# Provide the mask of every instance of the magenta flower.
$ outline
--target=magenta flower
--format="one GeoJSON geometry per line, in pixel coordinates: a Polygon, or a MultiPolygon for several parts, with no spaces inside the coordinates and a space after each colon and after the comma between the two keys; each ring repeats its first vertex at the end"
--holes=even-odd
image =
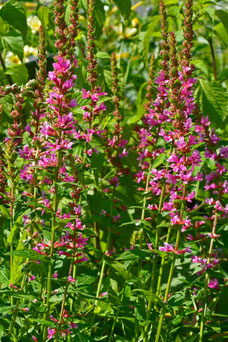
{"type": "Polygon", "coordinates": [[[48,339],[50,339],[54,337],[56,333],[56,329],[54,328],[55,329],[49,328],[48,329],[48,339]]]}
{"type": "Polygon", "coordinates": [[[215,277],[213,280],[211,279],[208,285],[209,288],[221,289],[220,288],[218,285],[218,281],[215,277]]]}
{"type": "Polygon", "coordinates": [[[187,253],[191,253],[191,252],[190,248],[186,248],[182,250],[175,250],[173,246],[174,245],[171,245],[165,242],[164,245],[164,247],[159,247],[159,251],[160,250],[164,252],[170,252],[174,253],[178,255],[183,254],[187,252],[187,253]]]}
{"type": "Polygon", "coordinates": [[[76,279],[71,276],[67,276],[69,277],[67,279],[69,283],[73,283],[76,282],[76,279]]]}

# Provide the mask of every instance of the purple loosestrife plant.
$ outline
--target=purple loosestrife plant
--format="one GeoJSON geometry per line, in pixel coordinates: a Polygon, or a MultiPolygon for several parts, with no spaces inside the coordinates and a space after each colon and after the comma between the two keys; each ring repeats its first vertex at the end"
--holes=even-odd
{"type": "MultiPolygon", "coordinates": [[[[114,44],[111,38],[101,55],[97,54],[116,12],[124,10],[120,5],[113,9],[103,6],[105,2],[96,0],[66,2],[55,0],[56,52],[52,71],[46,72],[46,50],[45,33],[52,34],[40,25],[39,58],[36,80],[21,87],[14,85],[0,88],[0,101],[11,93],[13,101],[10,111],[10,125],[0,130],[4,140],[0,150],[0,218],[2,235],[0,252],[1,312],[2,326],[6,327],[6,338],[18,342],[28,339],[35,341],[88,341],[96,340],[153,341],[181,339],[186,342],[198,338],[202,342],[220,330],[219,301],[226,288],[224,235],[227,212],[226,200],[228,188],[226,179],[228,150],[224,140],[220,140],[208,117],[203,117],[194,99],[194,90],[197,84],[192,63],[193,31],[193,1],[186,0],[184,18],[183,47],[179,36],[170,30],[172,14],[169,6],[167,12],[163,0],[160,5],[162,43],[160,56],[152,50],[148,75],[148,84],[143,84],[139,91],[143,115],[136,125],[132,124],[133,108],[129,94],[134,94],[134,81],[126,86],[127,96],[123,96],[121,74],[125,61],[121,56],[138,37],[128,37],[126,26],[118,55],[113,50],[118,48],[119,41],[114,44]],[[109,19],[104,22],[103,31],[98,29],[100,12],[109,19]],[[112,51],[109,58],[108,49],[112,51]]],[[[124,77],[144,78],[131,65],[139,65],[140,56],[135,56],[134,48],[124,77]]],[[[130,24],[140,30],[141,22],[134,19],[130,24]]],[[[146,44],[147,34],[139,32],[139,37],[146,44]]],[[[5,115],[5,104],[0,103],[0,114],[5,115]]],[[[111,31],[116,30],[116,18],[111,31]]],[[[137,108],[140,101],[137,96],[137,108]]]]}

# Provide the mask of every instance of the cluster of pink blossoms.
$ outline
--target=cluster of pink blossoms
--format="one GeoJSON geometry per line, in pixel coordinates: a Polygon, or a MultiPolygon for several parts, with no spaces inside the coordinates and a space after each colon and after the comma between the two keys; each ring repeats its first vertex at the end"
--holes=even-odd
{"type": "MultiPolygon", "coordinates": [[[[173,63],[176,58],[172,58],[169,64],[169,76],[166,71],[161,70],[155,82],[157,86],[157,97],[151,104],[143,119],[144,124],[142,128],[136,127],[139,139],[138,149],[139,157],[139,170],[136,177],[141,191],[146,191],[148,203],[147,207],[149,215],[156,212],[167,213],[170,219],[170,226],[183,232],[195,229],[195,234],[200,225],[203,229],[208,226],[207,222],[213,221],[215,216],[222,219],[226,216],[227,210],[217,198],[221,198],[227,191],[227,182],[223,177],[227,171],[223,162],[228,155],[228,149],[224,147],[218,148],[219,139],[213,130],[209,129],[210,123],[208,117],[204,118],[198,114],[193,97],[193,89],[196,79],[190,77],[192,69],[183,66],[177,73],[177,64],[173,63]],[[210,190],[213,197],[205,199],[205,206],[210,205],[213,214],[209,217],[203,216],[199,226],[192,213],[198,210],[197,189],[196,185],[206,181],[204,188],[207,195],[210,190]],[[205,174],[202,167],[206,157],[214,161],[214,171],[209,174],[205,174]],[[205,147],[205,152],[202,151],[202,143],[205,147]],[[194,123],[195,117],[197,112],[196,124],[194,123]],[[149,186],[141,186],[148,182],[149,186]],[[152,196],[147,195],[151,192],[152,196]]],[[[195,263],[199,262],[202,266],[202,271],[196,274],[200,274],[209,268],[215,267],[219,262],[216,257],[210,260],[192,255],[192,261],[195,263]]],[[[166,241],[163,246],[158,247],[161,251],[178,254],[192,253],[188,247],[181,250],[175,248],[166,241]]],[[[213,232],[198,235],[197,240],[206,238],[215,239],[220,236],[213,232]]],[[[187,240],[195,239],[192,235],[188,234],[187,240]]],[[[154,251],[153,244],[148,244],[149,248],[154,251]]],[[[171,33],[171,45],[174,38],[171,33]]]]}
{"type": "MultiPolygon", "coordinates": [[[[82,186],[79,182],[77,170],[74,165],[82,163],[81,158],[73,153],[74,146],[81,141],[90,141],[95,130],[89,129],[85,132],[80,131],[72,111],[75,106],[77,106],[77,102],[71,95],[76,77],[74,73],[77,66],[77,62],[73,57],[72,61],[63,56],[57,55],[55,64],[53,63],[54,70],[49,73],[49,80],[53,85],[50,91],[46,102],[48,106],[45,113],[42,114],[39,121],[39,126],[36,133],[29,123],[26,129],[31,141],[18,150],[20,157],[25,160],[25,164],[20,173],[20,177],[22,181],[30,184],[36,189],[36,198],[28,191],[24,191],[25,202],[28,207],[34,208],[34,199],[36,202],[35,210],[38,214],[40,210],[43,217],[42,224],[45,228],[52,224],[54,219],[55,225],[61,227],[60,233],[55,233],[55,239],[50,240],[44,239],[42,232],[38,231],[34,233],[33,220],[28,214],[24,219],[25,224],[29,226],[28,230],[31,234],[33,250],[40,254],[45,255],[50,258],[55,257],[55,260],[59,258],[69,258],[71,266],[67,280],[69,284],[76,283],[76,279],[72,276],[73,265],[88,261],[84,251],[88,240],[83,234],[84,225],[81,220],[81,207],[78,202],[82,188],[82,186]],[[65,192],[69,199],[67,203],[64,207],[59,206],[61,199],[60,189],[58,185],[61,181],[61,191],[65,192]],[[67,186],[70,182],[71,186],[67,186]]],[[[73,322],[69,328],[62,329],[63,323],[61,322],[60,335],[65,336],[72,333],[72,329],[77,327],[73,322]]],[[[48,328],[48,339],[53,338],[58,330],[56,329],[48,328]]],[[[57,278],[57,272],[54,272],[53,278],[57,278]]],[[[36,222],[41,221],[36,218],[36,222]]],[[[36,340],[35,335],[32,339],[36,340]]],[[[83,92],[83,98],[86,92],[83,92]]]]}

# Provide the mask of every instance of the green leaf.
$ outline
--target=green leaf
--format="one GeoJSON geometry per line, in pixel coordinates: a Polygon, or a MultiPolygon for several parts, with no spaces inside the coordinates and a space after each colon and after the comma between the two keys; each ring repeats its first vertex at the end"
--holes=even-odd
{"type": "MultiPolygon", "coordinates": [[[[147,25],[146,31],[143,31],[139,33],[139,44],[138,42],[139,53],[142,54],[142,57],[144,61],[145,66],[148,67],[148,62],[149,50],[151,38],[156,32],[155,33],[155,28],[157,24],[160,19],[160,15],[156,15],[152,17],[151,20],[150,24],[147,25]]],[[[160,36],[160,31],[159,34],[160,36]]]]}
{"type": "Polygon", "coordinates": [[[96,58],[101,59],[110,59],[111,58],[107,52],[97,52],[95,56],[96,58]]]}
{"type": "Polygon", "coordinates": [[[156,168],[163,163],[166,158],[167,158],[166,153],[163,153],[161,154],[155,159],[153,163],[152,168],[156,168]]]}
{"type": "Polygon", "coordinates": [[[7,218],[11,218],[9,211],[10,210],[6,208],[2,205],[0,205],[0,210],[2,214],[2,216],[7,218]]]}
{"type": "Polygon", "coordinates": [[[12,31],[1,37],[1,42],[4,48],[12,52],[17,55],[20,59],[22,62],[23,58],[24,52],[23,53],[24,43],[22,36],[18,33],[14,31],[12,31]]]}
{"type": "Polygon", "coordinates": [[[208,77],[208,67],[206,63],[204,62],[206,61],[200,60],[193,60],[194,65],[208,77]]]}
{"type": "Polygon", "coordinates": [[[25,12],[23,7],[23,3],[20,4],[18,1],[12,0],[5,3],[0,10],[0,15],[8,24],[12,26],[18,30],[22,33],[23,37],[25,37],[27,32],[27,24],[25,12]]]}
{"type": "Polygon", "coordinates": [[[7,23],[0,17],[0,36],[5,35],[7,32],[9,27],[7,23]]]}
{"type": "Polygon", "coordinates": [[[94,13],[96,28],[96,37],[98,38],[102,33],[102,29],[104,24],[105,18],[104,4],[100,1],[102,0],[96,0],[95,3],[94,9],[94,13]]]}
{"type": "Polygon", "coordinates": [[[12,313],[12,309],[16,308],[14,307],[16,306],[1,306],[0,309],[0,313],[5,314],[5,315],[9,313],[12,313]]]}
{"type": "Polygon", "coordinates": [[[183,318],[181,315],[177,315],[174,319],[172,323],[175,325],[178,325],[180,322],[181,324],[181,322],[183,318]]]}
{"type": "Polygon", "coordinates": [[[122,16],[126,18],[126,19],[129,18],[131,10],[131,0],[113,0],[113,1],[118,8],[122,16]]]}
{"type": "Polygon", "coordinates": [[[8,285],[9,283],[9,272],[8,268],[7,268],[3,266],[1,266],[0,271],[0,284],[4,285],[8,285]]]}
{"type": "Polygon", "coordinates": [[[7,243],[11,244],[13,240],[13,238],[17,230],[18,226],[18,225],[15,224],[11,230],[10,234],[7,239],[7,243]]]}
{"type": "Polygon", "coordinates": [[[220,23],[214,27],[214,30],[217,34],[221,40],[224,44],[226,47],[228,44],[228,36],[227,32],[223,23],[222,22],[220,23]]]}
{"type": "Polygon", "coordinates": [[[79,8],[82,7],[86,12],[87,10],[87,0],[79,0],[79,8]]]}
{"type": "Polygon", "coordinates": [[[46,28],[48,26],[49,20],[49,8],[46,6],[41,6],[38,10],[38,12],[37,13],[40,20],[44,28],[46,28]]]}
{"type": "Polygon", "coordinates": [[[7,252],[6,255],[11,255],[19,257],[23,259],[26,258],[33,260],[46,260],[46,256],[38,253],[38,252],[35,251],[30,249],[26,250],[21,249],[17,249],[17,250],[11,252],[7,252]]]}
{"type": "Polygon", "coordinates": [[[81,273],[77,278],[77,283],[78,287],[86,286],[89,285],[93,284],[96,280],[97,276],[97,271],[95,270],[91,270],[85,273],[81,273]]]}
{"type": "Polygon", "coordinates": [[[228,12],[226,11],[220,10],[216,10],[215,12],[216,16],[220,19],[224,26],[228,34],[228,12]]]}
{"type": "Polygon", "coordinates": [[[128,271],[126,269],[124,265],[119,262],[116,261],[109,265],[113,268],[118,272],[118,274],[126,280],[128,280],[133,279],[133,275],[128,271]]]}
{"type": "Polygon", "coordinates": [[[24,293],[16,292],[3,289],[4,290],[0,290],[0,293],[2,293],[11,297],[11,296],[17,298],[23,298],[25,300],[31,301],[35,299],[36,297],[33,295],[28,294],[24,293]]]}
{"type": "Polygon", "coordinates": [[[180,306],[184,301],[184,297],[185,298],[183,293],[179,292],[179,293],[177,292],[176,294],[172,295],[172,296],[169,301],[168,300],[169,305],[176,307],[180,306]]]}
{"type": "Polygon", "coordinates": [[[204,117],[208,115],[210,120],[217,128],[219,127],[224,128],[225,122],[227,119],[227,115],[228,97],[226,91],[223,86],[215,82],[211,82],[204,80],[200,80],[200,94],[199,98],[200,108],[204,115],[204,117]]]}
{"type": "Polygon", "coordinates": [[[44,325],[50,327],[56,327],[56,324],[54,322],[45,320],[43,319],[32,319],[34,318],[30,319],[34,322],[36,322],[36,323],[44,325]]]}
{"type": "Polygon", "coordinates": [[[28,79],[28,71],[25,65],[21,64],[19,65],[12,65],[9,67],[7,69],[5,73],[8,75],[10,75],[12,77],[13,83],[17,83],[19,85],[26,84],[26,83],[28,79]]]}
{"type": "Polygon", "coordinates": [[[101,172],[105,159],[105,154],[103,153],[93,153],[91,159],[91,167],[95,169],[99,172],[101,172]]]}
{"type": "Polygon", "coordinates": [[[63,300],[63,292],[62,294],[56,295],[51,296],[49,300],[51,303],[55,303],[60,302],[63,300]]]}
{"type": "Polygon", "coordinates": [[[134,289],[133,292],[137,292],[142,293],[147,300],[151,300],[156,298],[156,295],[151,292],[151,291],[143,289],[134,289]]]}
{"type": "Polygon", "coordinates": [[[146,92],[147,82],[144,82],[140,87],[140,88],[137,95],[136,102],[137,110],[137,114],[128,120],[128,124],[133,124],[137,122],[142,118],[145,113],[145,107],[144,107],[146,100],[146,92]]]}
{"type": "Polygon", "coordinates": [[[135,249],[135,250],[126,251],[119,256],[116,260],[138,260],[140,259],[145,260],[145,258],[151,255],[150,251],[144,251],[135,249]]]}
{"type": "Polygon", "coordinates": [[[14,255],[13,260],[12,270],[11,274],[10,281],[11,284],[15,284],[20,283],[22,276],[22,266],[24,263],[24,258],[15,254],[12,254],[22,250],[22,253],[24,248],[23,242],[26,238],[27,237],[27,233],[28,232],[24,231],[20,239],[16,250],[15,251],[6,253],[6,255],[14,255]]]}

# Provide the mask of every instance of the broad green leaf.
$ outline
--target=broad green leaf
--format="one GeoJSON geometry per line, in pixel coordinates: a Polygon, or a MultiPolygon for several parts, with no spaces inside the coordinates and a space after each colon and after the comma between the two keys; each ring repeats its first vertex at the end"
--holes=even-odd
{"type": "Polygon", "coordinates": [[[168,302],[169,304],[170,305],[176,307],[180,306],[184,301],[185,296],[184,295],[183,293],[179,292],[178,292],[173,295],[171,297],[168,302]]]}
{"type": "Polygon", "coordinates": [[[216,16],[220,19],[223,24],[224,25],[227,32],[228,34],[228,12],[224,10],[216,10],[215,12],[216,16]]]}
{"type": "Polygon", "coordinates": [[[102,33],[102,29],[104,24],[105,18],[104,4],[100,1],[102,0],[96,0],[95,3],[94,9],[94,13],[96,28],[96,37],[98,38],[102,33]]]}
{"type": "Polygon", "coordinates": [[[95,56],[96,58],[101,59],[110,59],[111,58],[109,54],[106,52],[97,52],[95,56]]]}
{"type": "Polygon", "coordinates": [[[31,318],[32,321],[37,323],[40,324],[50,327],[54,327],[52,328],[56,327],[56,324],[54,322],[45,320],[46,319],[37,319],[31,318]]]}
{"type": "Polygon", "coordinates": [[[105,154],[103,153],[93,153],[91,159],[91,167],[95,169],[99,172],[101,172],[105,159],[105,154]]]}
{"type": "Polygon", "coordinates": [[[138,292],[144,295],[144,296],[147,300],[151,300],[156,298],[156,295],[151,292],[151,291],[143,289],[136,289],[132,291],[134,292],[138,292]]]}
{"type": "Polygon", "coordinates": [[[118,8],[120,12],[123,17],[128,18],[130,16],[131,8],[131,0],[113,0],[113,1],[118,8]]]}
{"type": "Polygon", "coordinates": [[[226,47],[228,44],[228,34],[223,23],[222,22],[220,23],[214,27],[214,30],[220,38],[226,47]]]}
{"type": "Polygon", "coordinates": [[[0,36],[5,35],[7,32],[9,27],[7,23],[0,17],[0,36]]]}
{"type": "Polygon", "coordinates": [[[61,302],[63,298],[63,292],[62,294],[56,295],[51,296],[49,300],[51,302],[49,303],[54,303],[61,302]]]}
{"type": "Polygon", "coordinates": [[[0,271],[0,284],[4,285],[2,286],[7,286],[9,283],[9,269],[3,266],[1,266],[0,271]]]}
{"type": "Polygon", "coordinates": [[[107,85],[111,90],[112,88],[112,74],[110,70],[104,70],[104,78],[107,85]]]}
{"type": "MultiPolygon", "coordinates": [[[[24,258],[20,256],[18,256],[14,254],[13,258],[13,262],[10,277],[10,283],[13,284],[19,284],[22,278],[22,266],[24,263],[24,258]]],[[[5,253],[9,255],[12,254],[22,250],[22,253],[24,248],[23,242],[26,238],[27,237],[27,233],[28,232],[24,231],[20,238],[16,251],[5,253]]]]}
{"type": "Polygon", "coordinates": [[[116,270],[118,274],[126,280],[134,279],[133,278],[133,276],[130,272],[126,270],[125,266],[119,262],[116,261],[110,264],[110,266],[116,270]]]}
{"type": "Polygon", "coordinates": [[[21,64],[17,65],[12,65],[9,67],[7,69],[5,73],[8,75],[10,75],[14,83],[16,83],[19,85],[25,84],[27,82],[28,78],[28,71],[25,65],[21,64]]]}
{"type": "Polygon", "coordinates": [[[200,108],[204,116],[208,115],[210,120],[217,128],[219,127],[224,128],[225,123],[227,120],[227,115],[228,97],[225,89],[219,83],[206,81],[207,80],[200,80],[200,95],[199,100],[200,104],[200,108]]]}
{"type": "Polygon", "coordinates": [[[198,69],[201,71],[208,77],[208,67],[206,63],[204,62],[206,61],[200,60],[193,60],[193,63],[196,67],[198,69]]]}
{"type": "MultiPolygon", "coordinates": [[[[7,252],[6,255],[11,255],[19,257],[23,259],[27,258],[33,260],[46,260],[46,256],[39,253],[31,249],[16,249],[16,250],[11,252],[7,252]]],[[[20,246],[21,248],[21,245],[20,246]]]]}
{"type": "Polygon", "coordinates": [[[18,225],[15,224],[11,230],[10,234],[7,239],[7,243],[11,244],[13,240],[13,238],[18,228],[18,225]]]}
{"type": "Polygon", "coordinates": [[[183,318],[181,315],[177,315],[177,317],[176,315],[172,323],[175,325],[178,325],[180,322],[181,324],[181,322],[183,318]]]}
{"type": "Polygon", "coordinates": [[[84,10],[87,10],[87,0],[79,0],[79,8],[82,7],[83,7],[84,10]]]}
{"type": "Polygon", "coordinates": [[[77,278],[77,283],[78,287],[80,287],[90,285],[96,281],[97,273],[97,271],[95,270],[91,270],[85,273],[81,273],[77,278]]]}
{"type": "Polygon", "coordinates": [[[1,212],[3,217],[10,218],[11,217],[9,211],[9,209],[4,207],[3,205],[0,205],[0,212],[1,212]]]}
{"type": "Polygon", "coordinates": [[[48,26],[49,20],[49,8],[46,6],[41,6],[38,10],[38,12],[37,13],[40,20],[44,28],[46,28],[48,26]]]}
{"type": "Polygon", "coordinates": [[[0,313],[5,314],[5,315],[9,313],[12,313],[12,309],[16,308],[14,307],[16,306],[1,306],[0,309],[0,313]]]}
{"type": "Polygon", "coordinates": [[[147,82],[144,82],[140,87],[139,91],[138,92],[136,102],[137,110],[137,114],[136,116],[131,118],[129,123],[132,124],[138,122],[142,117],[145,113],[145,108],[144,106],[146,102],[146,92],[147,82]]]}
{"type": "Polygon", "coordinates": [[[119,256],[116,260],[134,260],[143,259],[143,260],[151,254],[150,251],[145,251],[134,249],[136,250],[132,250],[126,251],[119,256]]]}
{"type": "Polygon", "coordinates": [[[166,153],[163,153],[161,154],[155,159],[153,163],[152,168],[156,168],[163,163],[165,159],[167,159],[166,153]]]}
{"type": "Polygon", "coordinates": [[[23,50],[24,46],[24,42],[22,36],[18,33],[14,31],[12,31],[1,37],[1,41],[3,48],[4,48],[12,52],[19,57],[21,61],[23,60],[23,56],[24,54],[23,50]]]}
{"type": "Polygon", "coordinates": [[[180,2],[177,0],[164,0],[164,4],[167,5],[172,5],[177,4],[180,2]]]}
{"type": "Polygon", "coordinates": [[[0,289],[0,293],[2,293],[11,297],[11,296],[17,298],[23,298],[25,300],[31,301],[35,299],[36,297],[33,295],[28,294],[14,291],[4,290],[5,289],[1,290],[0,289]]]}
{"type": "Polygon", "coordinates": [[[12,0],[5,3],[0,10],[0,17],[5,20],[8,24],[12,26],[22,33],[23,37],[25,37],[27,32],[27,26],[26,17],[23,5],[24,4],[19,2],[19,1],[12,0]]]}
{"type": "MultiPolygon", "coordinates": [[[[149,50],[151,38],[154,34],[155,32],[155,28],[157,24],[160,19],[160,16],[158,15],[154,15],[156,16],[151,17],[151,21],[147,26],[146,31],[143,31],[139,33],[139,44],[138,42],[139,53],[141,53],[144,61],[145,66],[148,67],[148,62],[149,50]]],[[[159,33],[160,35],[160,31],[158,31],[159,33]]]]}

